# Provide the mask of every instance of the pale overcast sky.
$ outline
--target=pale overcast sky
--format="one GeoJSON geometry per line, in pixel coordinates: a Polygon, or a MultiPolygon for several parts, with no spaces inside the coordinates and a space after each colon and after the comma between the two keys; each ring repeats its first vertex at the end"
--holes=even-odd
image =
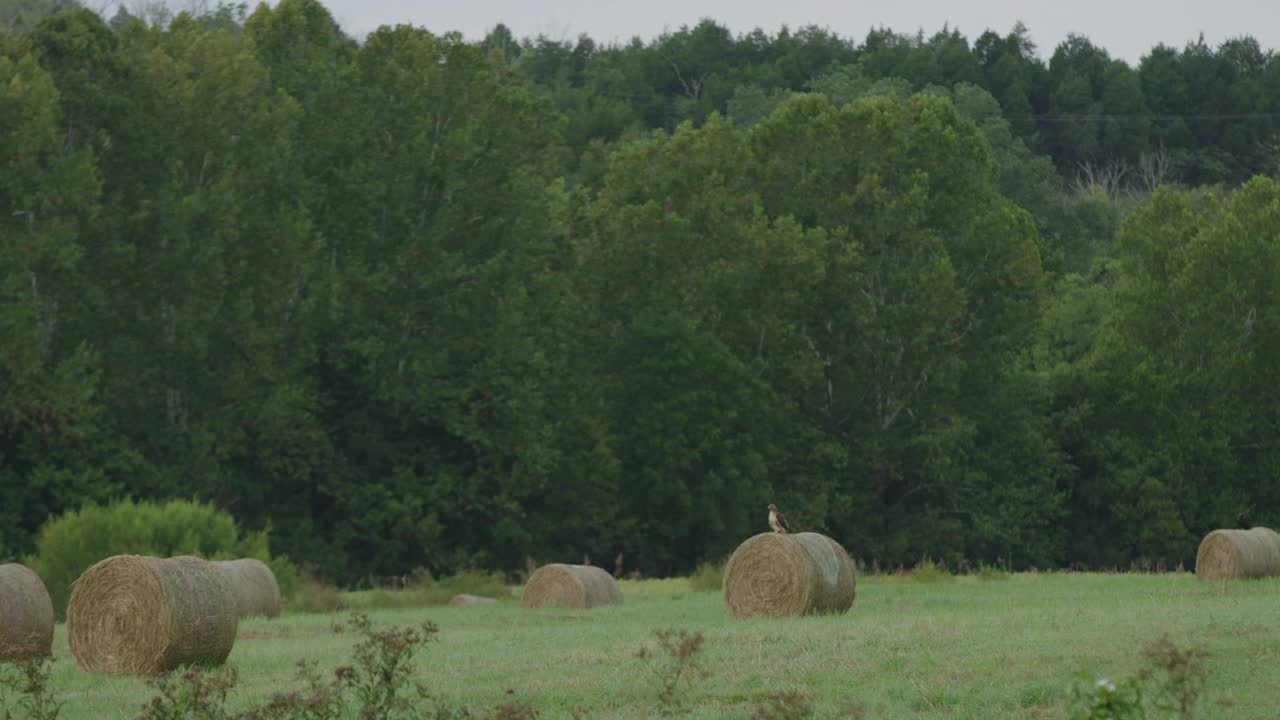
{"type": "Polygon", "coordinates": [[[929,35],[947,23],[973,40],[988,27],[1004,34],[1022,19],[1045,60],[1070,31],[1083,34],[1115,56],[1134,63],[1159,41],[1180,48],[1203,32],[1207,42],[1216,45],[1232,37],[1250,33],[1267,49],[1280,49],[1280,0],[1162,0],[1158,2],[1123,0],[826,0],[322,0],[346,31],[359,37],[382,24],[410,23],[437,32],[457,30],[470,40],[481,37],[498,22],[505,22],[519,38],[541,34],[562,40],[585,33],[602,42],[625,41],[636,35],[647,39],[708,16],[729,27],[736,35],[761,27],[772,34],[784,24],[794,28],[813,23],[861,41],[871,27],[886,26],[896,31],[913,33],[922,28],[929,35]]]}

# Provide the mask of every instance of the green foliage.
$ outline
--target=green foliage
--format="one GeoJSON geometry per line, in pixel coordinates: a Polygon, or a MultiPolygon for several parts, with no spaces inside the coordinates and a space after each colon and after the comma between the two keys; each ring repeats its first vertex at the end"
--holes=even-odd
{"type": "Polygon", "coordinates": [[[1143,650],[1146,665],[1134,675],[1117,679],[1102,678],[1093,683],[1081,682],[1075,686],[1071,718],[1075,720],[1089,720],[1109,718],[1116,720],[1139,720],[1147,718],[1172,718],[1189,719],[1208,715],[1201,713],[1203,696],[1208,689],[1209,671],[1205,663],[1209,653],[1199,648],[1180,648],[1164,636],[1143,650]]]}
{"type": "Polygon", "coordinates": [[[283,609],[288,612],[311,613],[330,613],[346,609],[346,604],[342,594],[336,586],[318,579],[313,575],[304,571],[297,587],[288,597],[283,599],[283,609]]]}
{"type": "Polygon", "coordinates": [[[1073,720],[1134,720],[1147,717],[1142,696],[1142,686],[1137,677],[1130,677],[1116,681],[1109,678],[1101,678],[1094,683],[1092,688],[1085,688],[1082,683],[1075,687],[1073,720]]]}
{"type": "Polygon", "coordinates": [[[944,567],[927,558],[925,558],[914,565],[907,575],[912,582],[928,583],[945,582],[953,580],[954,576],[944,567]]]}
{"type": "Polygon", "coordinates": [[[238,673],[234,667],[209,669],[196,665],[185,668],[182,672],[159,676],[148,681],[148,685],[157,693],[145,706],[138,720],[231,720],[237,716],[226,709],[227,696],[238,682],[238,673]]]}
{"type": "Polygon", "coordinates": [[[973,574],[981,581],[996,581],[1007,580],[1011,577],[1010,573],[1003,569],[984,564],[979,566],[978,570],[973,574]]]}
{"type": "Polygon", "coordinates": [[[418,685],[418,705],[405,694],[416,667],[414,657],[439,632],[433,624],[425,623],[417,627],[376,628],[366,615],[354,614],[349,626],[363,637],[353,648],[352,665],[338,667],[328,681],[316,671],[315,664],[302,661],[297,664],[299,677],[305,688],[276,693],[265,702],[236,713],[227,709],[227,698],[238,682],[238,674],[234,668],[210,670],[198,667],[148,681],[158,694],[148,702],[138,720],[330,720],[342,717],[346,707],[353,707],[360,719],[389,720],[421,716],[418,706],[425,698],[425,689],[418,685]]]}
{"type": "Polygon", "coordinates": [[[673,714],[680,710],[683,700],[681,688],[689,688],[696,680],[708,678],[713,674],[704,661],[704,635],[700,632],[692,632],[683,628],[677,629],[673,628],[653,631],[657,642],[652,646],[646,645],[636,652],[636,657],[641,660],[658,681],[657,699],[663,716],[673,714]]]}
{"type": "Polygon", "coordinates": [[[78,276],[83,250],[74,226],[92,213],[101,189],[91,153],[66,147],[60,130],[62,97],[54,79],[30,54],[11,59],[0,54],[0,154],[6,166],[0,177],[0,389],[0,485],[6,489],[0,508],[0,543],[13,556],[29,551],[37,528],[51,515],[87,500],[104,500],[119,489],[137,459],[119,447],[102,403],[98,358],[88,342],[65,329],[77,312],[78,276]]]}
{"type": "Polygon", "coordinates": [[[40,22],[43,18],[63,10],[79,7],[80,3],[75,0],[7,0],[0,4],[0,35],[18,33],[29,30],[40,22]]]}
{"type": "Polygon", "coordinates": [[[727,560],[717,562],[704,562],[697,566],[694,572],[689,578],[689,587],[695,591],[720,591],[723,585],[723,576],[727,560]]]}
{"type": "MultiPolygon", "coordinates": [[[[401,25],[353,41],[320,2],[228,3],[176,15],[154,4],[103,17],[60,0],[19,0],[0,7],[0,480],[0,555],[26,557],[47,518],[110,498],[194,498],[230,510],[242,528],[269,529],[276,550],[313,568],[323,589],[302,591],[294,606],[331,607],[340,601],[325,584],[401,575],[409,569],[517,571],[528,560],[618,556],[646,575],[687,573],[761,528],[761,505],[778,501],[797,522],[837,536],[863,560],[893,567],[922,556],[1020,567],[1189,562],[1196,537],[1251,506],[1259,517],[1280,513],[1272,314],[1276,189],[1264,176],[1277,169],[1280,59],[1249,37],[1152,49],[1135,68],[1076,34],[1040,53],[1023,25],[969,39],[949,27],[931,35],[876,28],[857,41],[814,27],[736,35],[712,19],[627,44],[516,38],[502,25],[481,40],[401,25]]],[[[287,559],[273,566],[287,596],[302,586],[287,559]]]]}
{"type": "Polygon", "coordinates": [[[56,698],[51,680],[53,658],[40,657],[0,663],[0,717],[4,720],[58,720],[64,703],[56,698]]]}
{"type": "Polygon", "coordinates": [[[41,530],[37,538],[35,554],[25,561],[44,579],[59,617],[63,614],[72,584],[83,571],[98,561],[117,554],[135,554],[165,557],[192,555],[213,559],[255,558],[270,562],[267,532],[241,533],[232,516],[209,505],[185,500],[173,500],[162,503],[125,501],[103,505],[89,504],[50,520],[41,530]]]}

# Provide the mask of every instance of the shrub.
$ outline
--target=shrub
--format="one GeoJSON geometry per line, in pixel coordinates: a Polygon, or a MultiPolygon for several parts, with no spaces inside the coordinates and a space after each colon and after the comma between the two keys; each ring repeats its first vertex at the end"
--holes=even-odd
{"type": "Polygon", "coordinates": [[[926,558],[921,561],[910,571],[909,576],[914,582],[933,582],[950,581],[954,577],[943,567],[926,558]]]}
{"type": "MultiPolygon", "coordinates": [[[[1074,701],[1071,711],[1073,720],[1144,720],[1148,718],[1179,718],[1186,720],[1199,716],[1200,702],[1209,686],[1206,662],[1209,653],[1199,648],[1179,648],[1167,638],[1161,638],[1144,650],[1145,666],[1134,675],[1115,679],[1103,678],[1093,683],[1078,682],[1074,690],[1074,701]]],[[[1231,705],[1229,701],[1220,700],[1219,706],[1231,705]]]]}
{"type": "Polygon", "coordinates": [[[983,581],[996,581],[1009,579],[1010,575],[1007,571],[997,567],[989,566],[984,564],[979,567],[975,574],[978,580],[983,581]]]}
{"type": "Polygon", "coordinates": [[[58,616],[63,617],[71,586],[84,570],[98,561],[117,554],[134,554],[164,557],[195,555],[209,559],[256,558],[270,563],[283,587],[297,577],[284,570],[287,560],[270,560],[267,531],[242,534],[231,516],[209,505],[185,500],[174,500],[160,504],[125,500],[105,506],[89,504],[46,522],[37,534],[36,553],[25,561],[45,580],[58,616]]]}
{"type": "Polygon", "coordinates": [[[276,579],[281,598],[282,607],[301,590],[303,583],[303,576],[298,566],[291,561],[288,556],[282,555],[268,558],[261,558],[270,568],[276,579]]]}
{"type": "Polygon", "coordinates": [[[674,628],[654,631],[657,640],[656,647],[643,646],[635,655],[648,664],[648,668],[660,682],[657,694],[662,715],[672,714],[680,708],[682,699],[679,693],[681,685],[692,685],[696,679],[710,677],[712,673],[705,665],[703,653],[704,647],[703,633],[674,628]]]}
{"type": "Polygon", "coordinates": [[[344,609],[347,605],[336,586],[322,581],[309,572],[304,571],[299,579],[298,586],[285,602],[284,609],[288,612],[319,613],[329,613],[344,609]]]}
{"type": "MultiPolygon", "coordinates": [[[[337,667],[329,679],[319,672],[315,663],[298,662],[298,675],[305,687],[273,694],[266,702],[238,713],[227,710],[228,695],[235,688],[239,678],[234,668],[209,669],[193,666],[182,672],[156,678],[147,683],[159,693],[150,700],[138,720],[334,720],[343,717],[357,717],[363,720],[397,720],[410,718],[431,717],[415,706],[414,699],[424,701],[428,698],[425,686],[411,682],[416,671],[415,656],[439,632],[435,625],[427,622],[416,627],[379,629],[365,615],[352,615],[349,626],[364,637],[353,647],[353,665],[337,667]],[[354,715],[346,714],[349,707],[355,711],[354,715]]],[[[533,715],[516,715],[510,717],[537,717],[533,715]]]]}
{"type": "Polygon", "coordinates": [[[226,709],[228,695],[238,682],[238,674],[234,668],[207,669],[197,665],[186,667],[182,673],[177,672],[152,678],[147,684],[159,693],[144,706],[143,712],[137,720],[232,720],[235,716],[226,709]]]}
{"type": "Polygon", "coordinates": [[[690,588],[695,591],[718,591],[722,588],[725,562],[722,561],[718,563],[705,562],[699,565],[689,580],[690,588]]]}
{"type": "Polygon", "coordinates": [[[63,704],[55,699],[50,681],[52,658],[41,657],[24,659],[13,663],[0,663],[0,716],[8,720],[12,718],[28,718],[32,720],[57,720],[63,704]],[[20,711],[15,716],[14,710],[20,711]]]}

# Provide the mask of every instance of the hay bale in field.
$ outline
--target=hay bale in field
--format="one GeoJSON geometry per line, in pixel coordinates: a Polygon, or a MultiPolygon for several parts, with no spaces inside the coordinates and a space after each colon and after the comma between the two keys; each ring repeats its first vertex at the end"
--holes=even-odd
{"type": "Polygon", "coordinates": [[[498,601],[492,598],[467,594],[457,594],[451,600],[449,604],[452,606],[471,605],[487,605],[496,604],[498,601]]]}
{"type": "Polygon", "coordinates": [[[843,547],[834,540],[821,534],[805,532],[793,534],[762,533],[747,539],[734,552],[725,567],[722,592],[727,607],[736,618],[771,617],[824,613],[844,613],[851,607],[855,598],[856,582],[854,565],[843,547]]]}
{"type": "Polygon", "coordinates": [[[549,564],[539,568],[530,576],[523,593],[522,608],[534,608],[553,605],[577,609],[588,609],[602,605],[622,604],[623,598],[621,591],[614,578],[606,571],[599,567],[583,565],[549,564]]]}
{"type": "Polygon", "coordinates": [[[1280,535],[1266,527],[1254,527],[1248,530],[1232,529],[1221,529],[1210,532],[1202,541],[1199,547],[1196,560],[1196,575],[1203,580],[1270,577],[1280,575],[1280,535]]]}
{"type": "Polygon", "coordinates": [[[188,555],[167,559],[133,555],[118,555],[100,561],[85,571],[73,585],[66,615],[67,633],[72,655],[82,669],[115,674],[155,674],[170,671],[180,665],[199,662],[217,664],[224,662],[233,647],[238,627],[236,596],[222,571],[211,563],[188,555]]]}
{"type": "Polygon", "coordinates": [[[54,628],[54,613],[50,595],[40,577],[30,569],[20,564],[2,564],[0,568],[0,662],[37,657],[46,657],[51,654],[54,628]]]}
{"type": "Polygon", "coordinates": [[[254,616],[277,617],[281,610],[281,601],[279,587],[273,572],[266,564],[256,559],[249,558],[224,561],[216,561],[212,564],[223,572],[234,591],[238,615],[242,618],[254,616]]]}

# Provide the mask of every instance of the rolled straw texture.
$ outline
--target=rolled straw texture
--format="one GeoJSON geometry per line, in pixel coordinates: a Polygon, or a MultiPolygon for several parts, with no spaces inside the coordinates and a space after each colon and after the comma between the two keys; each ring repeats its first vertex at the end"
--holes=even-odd
{"type": "Polygon", "coordinates": [[[794,534],[763,533],[747,539],[735,551],[726,565],[722,592],[727,608],[736,618],[777,617],[797,615],[846,612],[854,602],[856,590],[855,566],[841,545],[827,536],[807,532],[794,534]]]}
{"type": "Polygon", "coordinates": [[[622,592],[611,574],[599,567],[583,565],[549,564],[539,568],[530,576],[523,593],[522,608],[534,608],[548,606],[559,606],[577,609],[588,609],[603,605],[623,604],[622,592]]]}
{"type": "Polygon", "coordinates": [[[1212,531],[1203,539],[1199,547],[1196,560],[1196,575],[1203,580],[1271,577],[1280,575],[1280,535],[1267,527],[1255,527],[1249,530],[1221,529],[1212,531]]]}
{"type": "Polygon", "coordinates": [[[256,559],[243,559],[213,562],[213,565],[222,571],[231,585],[236,598],[237,612],[240,618],[255,616],[275,617],[279,615],[281,610],[281,601],[279,587],[273,572],[266,564],[256,559]]]}
{"type": "Polygon", "coordinates": [[[2,564],[0,568],[0,662],[37,657],[46,657],[51,654],[54,626],[54,613],[50,596],[40,577],[30,569],[20,564],[2,564]]]}
{"type": "Polygon", "coordinates": [[[101,561],[86,570],[73,586],[66,614],[67,633],[71,652],[82,669],[113,674],[146,675],[166,672],[190,663],[222,664],[232,650],[238,627],[236,596],[222,572],[210,562],[187,555],[168,559],[133,555],[117,555],[101,561]]]}

